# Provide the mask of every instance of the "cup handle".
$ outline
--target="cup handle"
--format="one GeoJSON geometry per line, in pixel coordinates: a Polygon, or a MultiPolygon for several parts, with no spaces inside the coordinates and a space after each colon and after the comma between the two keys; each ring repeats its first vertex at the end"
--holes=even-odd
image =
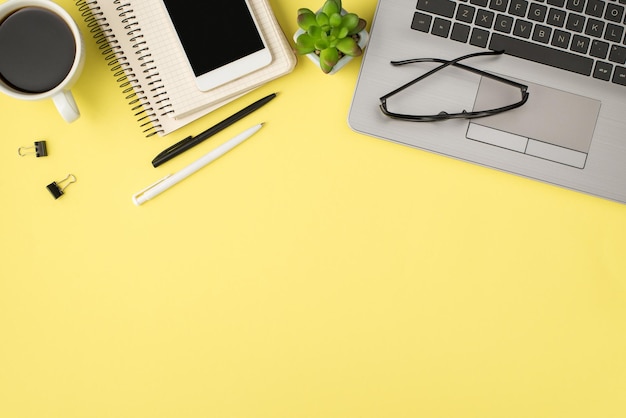
{"type": "Polygon", "coordinates": [[[54,104],[64,120],[70,123],[78,119],[80,115],[78,108],[71,92],[72,91],[62,91],[57,94],[53,97],[54,104]]]}

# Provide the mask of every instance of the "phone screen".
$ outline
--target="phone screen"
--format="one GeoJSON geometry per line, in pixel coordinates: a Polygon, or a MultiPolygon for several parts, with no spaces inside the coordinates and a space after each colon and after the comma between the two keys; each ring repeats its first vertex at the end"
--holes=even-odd
{"type": "Polygon", "coordinates": [[[209,72],[261,50],[265,47],[245,0],[222,0],[218,1],[188,0],[163,0],[196,77],[209,72]]]}

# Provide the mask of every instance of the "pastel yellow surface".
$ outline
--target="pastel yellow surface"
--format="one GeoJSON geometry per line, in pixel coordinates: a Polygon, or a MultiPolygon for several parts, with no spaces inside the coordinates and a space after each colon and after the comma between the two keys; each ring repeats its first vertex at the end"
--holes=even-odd
{"type": "MultiPolygon", "coordinates": [[[[50,101],[30,103],[1,96],[0,183],[0,418],[198,417],[241,418],[357,418],[382,417],[493,418],[624,418],[626,409],[626,206],[356,134],[345,122],[361,59],[329,77],[300,56],[295,71],[167,137],[145,139],[92,39],[87,35],[86,70],[73,91],[83,116],[72,125],[63,122],[50,101]],[[134,207],[130,196],[156,180],[179,169],[246,128],[262,121],[265,127],[240,147],[143,206],[134,207]],[[149,162],[159,151],[187,135],[195,134],[256,99],[277,90],[279,98],[199,147],[154,170],[149,162]],[[44,187],[70,173],[78,178],[56,202],[44,187]],[[17,148],[47,139],[49,157],[18,157],[17,148]]],[[[288,38],[296,30],[295,17],[298,7],[317,8],[321,2],[270,1],[288,38]]],[[[344,1],[344,5],[372,22],[375,0],[344,1]]],[[[86,29],[73,1],[59,1],[86,29]]]]}

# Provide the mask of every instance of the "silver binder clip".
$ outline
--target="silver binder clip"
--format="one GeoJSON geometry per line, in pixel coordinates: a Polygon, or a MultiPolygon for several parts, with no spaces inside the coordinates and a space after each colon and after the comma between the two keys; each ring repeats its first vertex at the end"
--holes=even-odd
{"type": "Polygon", "coordinates": [[[47,156],[47,151],[46,140],[40,141],[35,141],[33,146],[27,147],[22,147],[18,148],[18,155],[23,156],[30,155],[34,154],[37,158],[47,156]]]}
{"type": "Polygon", "coordinates": [[[76,182],[76,178],[73,174],[69,174],[66,178],[57,182],[53,182],[48,185],[47,186],[48,191],[52,194],[55,200],[62,196],[65,189],[72,183],[76,182]]]}

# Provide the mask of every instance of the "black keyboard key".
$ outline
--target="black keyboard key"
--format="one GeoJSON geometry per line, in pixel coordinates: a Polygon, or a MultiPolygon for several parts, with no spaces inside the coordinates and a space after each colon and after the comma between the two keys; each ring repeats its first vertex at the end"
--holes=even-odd
{"type": "Polygon", "coordinates": [[[468,42],[470,31],[470,26],[456,22],[453,26],[450,38],[453,40],[464,43],[468,42]]]}
{"type": "Polygon", "coordinates": [[[605,2],[604,1],[596,0],[588,0],[587,5],[585,9],[585,13],[590,16],[598,17],[602,17],[603,15],[604,10],[605,6],[605,2]]]}
{"type": "Polygon", "coordinates": [[[432,34],[438,36],[442,37],[447,38],[450,32],[451,22],[447,20],[439,18],[435,18],[431,31],[432,34]]]}
{"type": "Polygon", "coordinates": [[[585,2],[584,0],[567,0],[566,4],[566,8],[573,11],[578,12],[583,12],[584,8],[585,2]]]}
{"type": "Polygon", "coordinates": [[[430,29],[432,21],[432,16],[415,12],[411,26],[412,29],[428,33],[430,29]]]}
{"type": "Polygon", "coordinates": [[[621,43],[624,35],[624,25],[617,25],[610,23],[608,23],[606,29],[604,36],[604,39],[617,43],[621,43]]]}
{"type": "Polygon", "coordinates": [[[622,67],[616,67],[615,71],[613,75],[612,82],[618,84],[626,86],[626,68],[622,67]]]}
{"type": "Polygon", "coordinates": [[[456,20],[462,22],[469,23],[473,22],[476,10],[474,7],[462,4],[459,4],[456,14],[456,20]]]}
{"type": "Polygon", "coordinates": [[[476,26],[480,26],[486,28],[490,28],[492,27],[495,15],[493,12],[486,10],[478,10],[475,21],[476,26]]]}
{"type": "Polygon", "coordinates": [[[524,17],[526,16],[526,12],[528,8],[528,1],[524,0],[511,0],[511,2],[509,6],[509,14],[520,17],[524,17]]]}
{"type": "Polygon", "coordinates": [[[496,11],[505,12],[507,8],[509,0],[490,0],[489,8],[496,11]]]}
{"type": "Polygon", "coordinates": [[[454,1],[446,0],[418,0],[417,6],[417,10],[428,12],[441,16],[451,18],[454,16],[455,8],[456,4],[454,1]]]}
{"type": "Polygon", "coordinates": [[[605,14],[606,19],[614,22],[621,23],[624,15],[624,6],[617,4],[612,3],[608,3],[605,14]]]}
{"type": "Polygon", "coordinates": [[[530,4],[530,9],[527,17],[532,20],[534,21],[541,22],[545,21],[545,20],[547,13],[547,7],[543,5],[535,3],[530,4]]]}
{"type": "Polygon", "coordinates": [[[593,63],[593,60],[587,57],[580,56],[564,51],[548,47],[509,37],[498,33],[493,33],[489,47],[492,50],[504,50],[507,54],[558,68],[585,75],[591,75],[593,63]]]}
{"type": "Polygon", "coordinates": [[[530,22],[518,19],[515,21],[513,33],[516,36],[526,38],[530,38],[532,32],[533,24],[530,22]]]}
{"type": "Polygon", "coordinates": [[[585,34],[599,38],[602,37],[603,32],[605,23],[601,21],[594,19],[590,18],[589,20],[588,18],[587,24],[585,30],[585,34]]]}
{"type": "Polygon", "coordinates": [[[565,3],[565,0],[549,0],[546,2],[550,5],[558,7],[564,7],[565,3]]]}
{"type": "Polygon", "coordinates": [[[478,28],[473,28],[470,40],[470,44],[474,46],[482,48],[486,48],[488,43],[489,37],[489,32],[485,30],[478,28]]]}
{"type": "Polygon", "coordinates": [[[594,78],[606,81],[610,81],[613,68],[612,65],[604,62],[598,61],[594,69],[593,76],[594,78]]]}
{"type": "Polygon", "coordinates": [[[585,23],[585,17],[583,16],[572,13],[568,15],[566,26],[567,29],[573,31],[581,33],[583,31],[585,23]]]}
{"type": "Polygon", "coordinates": [[[488,3],[488,0],[470,0],[470,3],[475,5],[483,7],[487,7],[488,3]]]}
{"type": "Polygon", "coordinates": [[[613,45],[610,52],[609,56],[609,60],[616,63],[621,64],[626,64],[626,48],[617,45],[613,45]]]}
{"type": "Polygon", "coordinates": [[[513,25],[513,18],[509,16],[498,14],[495,22],[494,29],[500,32],[506,33],[510,33],[512,29],[513,25]]]}
{"type": "Polygon", "coordinates": [[[591,43],[591,39],[580,35],[574,35],[572,41],[570,48],[572,51],[577,52],[583,54],[587,54],[591,43]]]}
{"type": "Polygon", "coordinates": [[[607,57],[609,49],[609,44],[601,41],[595,40],[593,40],[591,45],[590,54],[592,56],[597,58],[604,59],[607,57]]]}
{"type": "Polygon", "coordinates": [[[536,25],[534,30],[533,33],[532,39],[538,42],[540,42],[546,44],[549,42],[551,34],[552,29],[549,27],[542,25],[536,25]]]}
{"type": "Polygon", "coordinates": [[[571,33],[556,29],[554,32],[551,43],[551,45],[555,46],[559,48],[566,49],[569,47],[569,43],[571,38],[571,33]]]}
{"type": "Polygon", "coordinates": [[[551,8],[548,13],[547,19],[546,23],[550,25],[558,27],[562,27],[565,25],[566,17],[566,12],[559,9],[551,8]]]}

